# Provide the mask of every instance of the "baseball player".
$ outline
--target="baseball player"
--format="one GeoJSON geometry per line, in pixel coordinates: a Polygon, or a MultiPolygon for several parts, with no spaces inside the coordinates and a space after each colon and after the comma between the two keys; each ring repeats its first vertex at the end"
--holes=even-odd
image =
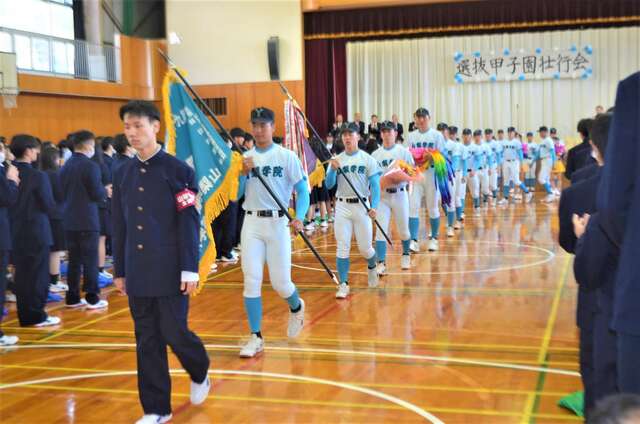
{"type": "Polygon", "coordinates": [[[508,135],[509,139],[503,143],[503,162],[502,166],[503,178],[503,193],[504,197],[497,204],[503,205],[508,204],[511,188],[519,187],[525,194],[525,200],[527,203],[531,201],[532,195],[524,184],[520,180],[520,164],[524,160],[521,141],[516,138],[516,129],[513,127],[508,127],[508,135]]]}
{"type": "MultiPolygon", "coordinates": [[[[424,171],[423,176],[423,180],[414,184],[412,193],[410,195],[410,211],[409,226],[412,240],[410,244],[411,251],[415,252],[419,252],[418,236],[419,226],[419,213],[421,202],[424,196],[430,220],[431,234],[429,238],[428,250],[432,252],[438,250],[438,239],[440,220],[440,194],[435,182],[435,177],[433,165],[424,171]]],[[[416,130],[409,134],[403,144],[408,148],[426,148],[439,150],[442,154],[446,156],[446,152],[444,148],[445,141],[443,135],[435,129],[429,127],[430,121],[430,116],[429,111],[425,108],[418,108],[415,113],[416,130]]]]}
{"type": "Polygon", "coordinates": [[[447,157],[451,160],[452,168],[454,172],[454,177],[452,186],[450,191],[452,195],[452,200],[451,205],[447,206],[447,228],[446,233],[447,237],[454,237],[454,227],[460,228],[461,217],[465,186],[463,186],[463,181],[466,177],[467,170],[466,159],[466,149],[464,145],[456,140],[457,131],[457,127],[452,126],[448,128],[449,137],[445,143],[445,149],[447,157]]]}
{"type": "Polygon", "coordinates": [[[555,197],[550,183],[551,171],[556,161],[555,146],[553,140],[548,135],[548,128],[542,125],[539,129],[539,133],[541,140],[538,151],[537,157],[540,161],[540,171],[538,177],[538,182],[544,187],[547,194],[543,201],[546,203],[550,203],[554,201],[555,197]]]}
{"type": "Polygon", "coordinates": [[[266,108],[258,107],[251,112],[252,132],[255,138],[255,148],[244,153],[243,166],[244,177],[241,177],[239,198],[244,191],[245,200],[242,206],[246,213],[241,234],[242,258],[242,269],[244,277],[244,302],[251,332],[251,338],[240,351],[240,357],[249,358],[263,351],[264,343],[261,332],[262,307],[261,294],[264,264],[267,263],[271,284],[278,294],[287,301],[290,311],[287,335],[291,337],[297,337],[303,328],[305,305],[291,279],[291,238],[286,218],[275,201],[256,176],[259,172],[283,205],[288,205],[294,188],[296,192],[296,217],[289,225],[299,232],[303,229],[303,220],[309,206],[309,193],[308,182],[300,161],[294,153],[273,142],[274,122],[274,112],[266,108]]]}
{"type": "Polygon", "coordinates": [[[527,140],[526,142],[527,146],[526,162],[529,167],[525,173],[525,183],[531,192],[535,191],[536,172],[537,164],[536,160],[538,153],[539,149],[539,145],[535,142],[534,135],[531,131],[526,134],[527,140]]]}
{"type": "MultiPolygon", "coordinates": [[[[402,183],[395,186],[386,187],[382,192],[381,199],[377,213],[378,220],[384,231],[388,233],[392,213],[397,231],[402,241],[402,249],[401,266],[403,270],[410,269],[410,235],[408,223],[409,215],[408,183],[402,183]]],[[[397,131],[395,124],[390,121],[386,121],[381,124],[381,135],[383,143],[382,147],[373,152],[372,156],[378,163],[384,174],[395,160],[401,160],[412,166],[414,165],[413,155],[403,146],[396,143],[397,131]]],[[[386,258],[387,242],[381,232],[377,230],[375,248],[378,261],[377,270],[379,275],[386,274],[386,258]]]]}
{"type": "Polygon", "coordinates": [[[480,196],[481,191],[486,199],[489,194],[487,167],[488,163],[487,158],[488,154],[487,149],[482,139],[482,130],[478,129],[473,132],[473,140],[468,147],[470,165],[469,168],[469,189],[472,196],[475,215],[479,215],[481,201],[480,196]]]}
{"type": "Polygon", "coordinates": [[[500,145],[493,136],[493,129],[485,129],[485,144],[490,148],[489,159],[489,170],[488,174],[489,182],[489,189],[491,193],[493,205],[495,205],[497,201],[498,187],[498,179],[501,162],[502,149],[500,145]]]}
{"type": "Polygon", "coordinates": [[[471,162],[471,157],[469,151],[469,147],[472,137],[471,138],[472,133],[470,129],[467,128],[462,131],[462,140],[457,141],[460,145],[461,153],[462,171],[459,177],[457,172],[456,175],[456,179],[460,181],[457,185],[456,196],[456,222],[454,225],[454,229],[459,229],[463,227],[465,218],[464,209],[466,201],[467,184],[471,162]]]}
{"type": "Polygon", "coordinates": [[[329,189],[337,184],[336,199],[336,212],[334,230],[337,243],[337,267],[340,283],[336,296],[339,299],[345,299],[349,294],[350,290],[348,280],[350,264],[349,256],[352,236],[354,232],[361,255],[368,261],[368,287],[377,287],[378,281],[376,252],[372,245],[372,218],[376,219],[376,213],[380,200],[380,182],[381,170],[375,159],[365,152],[359,149],[357,144],[358,124],[351,123],[341,129],[341,137],[345,147],[345,151],[330,161],[331,165],[325,181],[329,189]],[[370,195],[370,210],[368,214],[358,198],[368,199],[370,195]],[[346,175],[354,185],[355,193],[342,174],[346,175]],[[337,174],[337,168],[341,168],[341,176],[337,174]]]}

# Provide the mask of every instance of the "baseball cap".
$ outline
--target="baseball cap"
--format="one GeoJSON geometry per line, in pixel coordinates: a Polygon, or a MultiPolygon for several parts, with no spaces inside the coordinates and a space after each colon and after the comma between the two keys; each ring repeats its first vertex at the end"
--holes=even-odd
{"type": "Polygon", "coordinates": [[[274,122],[274,118],[275,116],[273,111],[267,108],[263,107],[258,107],[251,111],[251,123],[261,122],[266,123],[270,123],[274,122]]]}
{"type": "Polygon", "coordinates": [[[448,125],[446,123],[440,122],[442,123],[438,123],[437,128],[438,131],[442,131],[446,129],[448,129],[448,125]]]}
{"type": "Polygon", "coordinates": [[[343,124],[343,125],[340,130],[340,134],[342,134],[346,132],[351,132],[358,133],[360,128],[359,129],[359,125],[354,122],[350,122],[350,123],[343,124]]]}
{"type": "Polygon", "coordinates": [[[464,130],[463,128],[462,134],[465,135],[471,135],[472,133],[471,129],[467,128],[465,128],[464,130]]]}
{"type": "Polygon", "coordinates": [[[475,136],[483,135],[482,134],[482,130],[480,129],[478,129],[474,131],[473,134],[475,136]]]}
{"type": "Polygon", "coordinates": [[[543,126],[539,127],[538,133],[539,132],[548,132],[548,127],[544,126],[543,126]]]}
{"type": "Polygon", "coordinates": [[[381,131],[388,130],[396,130],[396,126],[392,121],[388,121],[388,120],[381,123],[380,128],[381,131]]]}
{"type": "Polygon", "coordinates": [[[422,107],[421,107],[416,110],[415,114],[417,117],[424,116],[428,117],[430,116],[429,112],[426,108],[422,107]]]}

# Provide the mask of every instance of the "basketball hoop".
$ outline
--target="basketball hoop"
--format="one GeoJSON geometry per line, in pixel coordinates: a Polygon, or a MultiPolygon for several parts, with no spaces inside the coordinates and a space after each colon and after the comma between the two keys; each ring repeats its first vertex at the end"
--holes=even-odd
{"type": "Polygon", "coordinates": [[[17,108],[17,101],[18,89],[2,88],[0,91],[0,95],[2,98],[3,107],[6,109],[12,109],[17,108]]]}

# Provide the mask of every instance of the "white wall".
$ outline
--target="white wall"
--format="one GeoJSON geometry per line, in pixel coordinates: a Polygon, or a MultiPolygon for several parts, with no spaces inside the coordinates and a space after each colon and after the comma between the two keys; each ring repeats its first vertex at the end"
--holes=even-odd
{"type": "Polygon", "coordinates": [[[640,69],[640,27],[467,36],[347,43],[347,65],[348,105],[349,117],[358,110],[365,118],[376,112],[383,119],[390,118],[392,113],[398,113],[401,121],[407,123],[418,106],[426,106],[437,123],[441,121],[463,128],[505,128],[512,125],[522,131],[533,131],[541,125],[557,127],[562,138],[569,138],[576,134],[576,124],[580,118],[593,116],[596,105],[613,106],[618,81],[640,69]],[[453,82],[453,52],[500,51],[507,47],[514,51],[520,49],[568,47],[573,44],[583,46],[589,44],[593,47],[594,66],[593,77],[587,80],[559,80],[470,83],[459,85],[453,82]]]}
{"type": "Polygon", "coordinates": [[[303,80],[302,14],[299,0],[167,0],[166,5],[167,33],[176,32],[182,39],[181,44],[168,46],[170,55],[177,65],[187,71],[190,82],[196,85],[270,81],[266,46],[269,36],[278,36],[280,40],[280,79],[285,80],[303,80]]]}

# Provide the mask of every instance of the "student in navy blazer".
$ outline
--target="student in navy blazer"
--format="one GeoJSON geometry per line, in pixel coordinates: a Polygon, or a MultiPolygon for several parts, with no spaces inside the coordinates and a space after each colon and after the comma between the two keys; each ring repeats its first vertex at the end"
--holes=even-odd
{"type": "Polygon", "coordinates": [[[619,82],[606,155],[606,159],[598,195],[598,210],[600,214],[600,224],[607,236],[620,250],[621,254],[615,284],[612,327],[617,333],[618,363],[618,384],[621,392],[640,394],[640,367],[637,362],[640,357],[640,270],[638,264],[638,254],[640,247],[640,71],[619,82]]]}
{"type": "Polygon", "coordinates": [[[100,309],[108,307],[108,301],[99,299],[100,290],[98,284],[98,247],[100,226],[98,210],[98,205],[106,199],[107,195],[101,179],[100,166],[90,159],[95,153],[95,137],[91,132],[83,130],[75,133],[71,136],[74,152],[70,159],[65,163],[60,172],[60,177],[65,198],[64,205],[64,224],[66,235],[69,259],[67,281],[69,288],[66,297],[66,307],[71,308],[86,307],[90,309],[100,309]],[[83,288],[86,294],[84,301],[80,296],[80,275],[82,271],[84,278],[83,288]]]}
{"type": "MultiPolygon", "coordinates": [[[[11,247],[11,240],[8,209],[16,203],[18,196],[18,186],[20,182],[17,168],[6,161],[7,157],[6,153],[7,149],[5,145],[0,142],[0,311],[4,308],[7,280],[6,276],[9,254],[11,247]]],[[[0,346],[5,346],[17,343],[19,337],[4,335],[0,328],[0,346]]]]}
{"type": "MultiPolygon", "coordinates": [[[[617,362],[616,333],[609,328],[613,314],[613,297],[615,278],[618,262],[619,250],[607,237],[600,225],[600,216],[597,211],[590,216],[579,217],[576,215],[573,220],[577,238],[574,267],[576,279],[580,284],[580,288],[594,294],[596,298],[596,311],[593,317],[593,401],[596,402],[618,391],[617,378],[617,362]]],[[[604,164],[611,114],[601,114],[596,117],[592,127],[591,136],[594,153],[599,166],[604,164]]],[[[598,186],[599,179],[590,182],[592,188],[598,186]]]]}
{"type": "Polygon", "coordinates": [[[55,204],[50,183],[45,173],[34,168],[32,164],[38,160],[40,146],[35,137],[24,134],[13,136],[10,148],[15,158],[14,165],[18,168],[20,181],[17,203],[9,210],[12,240],[12,258],[15,269],[14,277],[18,319],[21,326],[45,326],[56,325],[60,323],[59,317],[48,316],[44,308],[48,294],[49,282],[49,252],[52,240],[49,216],[54,213],[55,204]]]}
{"type": "Polygon", "coordinates": [[[168,344],[191,377],[191,403],[196,404],[203,403],[211,387],[208,375],[209,359],[201,340],[187,327],[189,296],[198,286],[199,237],[199,215],[195,207],[196,186],[194,171],[188,165],[163,151],[155,141],[160,125],[160,113],[152,103],[144,101],[131,101],[121,108],[120,116],[124,123],[126,136],[138,155],[115,170],[112,203],[113,223],[113,250],[116,288],[127,294],[135,329],[137,351],[139,397],[145,414],[138,423],[169,421],[171,414],[171,386],[166,349],[168,344]]]}

